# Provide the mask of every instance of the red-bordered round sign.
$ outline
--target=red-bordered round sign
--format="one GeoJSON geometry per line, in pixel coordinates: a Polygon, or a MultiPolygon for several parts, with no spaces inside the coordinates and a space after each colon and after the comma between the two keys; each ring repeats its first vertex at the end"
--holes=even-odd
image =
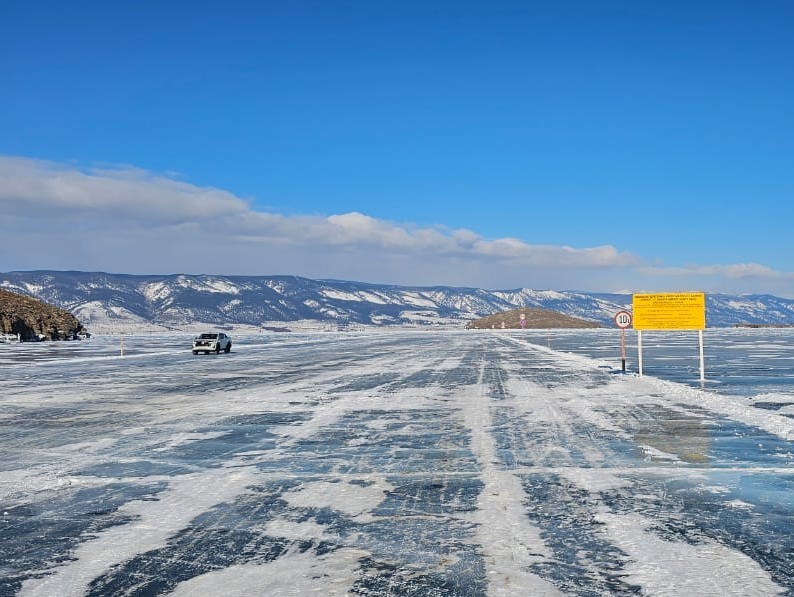
{"type": "Polygon", "coordinates": [[[614,322],[618,328],[625,329],[630,327],[632,323],[632,316],[630,312],[625,310],[617,312],[614,318],[614,322]]]}

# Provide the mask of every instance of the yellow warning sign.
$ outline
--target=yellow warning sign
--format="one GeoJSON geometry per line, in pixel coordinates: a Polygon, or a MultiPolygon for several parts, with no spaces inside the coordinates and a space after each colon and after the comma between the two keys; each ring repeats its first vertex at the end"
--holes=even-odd
{"type": "Polygon", "coordinates": [[[638,330],[701,330],[706,328],[705,306],[706,304],[705,293],[691,292],[687,293],[667,293],[633,294],[633,329],[638,330]]]}

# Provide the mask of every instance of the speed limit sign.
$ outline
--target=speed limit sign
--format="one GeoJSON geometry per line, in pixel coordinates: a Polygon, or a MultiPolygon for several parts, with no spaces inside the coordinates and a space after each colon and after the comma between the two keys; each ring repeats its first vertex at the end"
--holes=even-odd
{"type": "Polygon", "coordinates": [[[622,370],[624,374],[626,371],[626,349],[625,330],[632,325],[632,315],[630,311],[622,310],[617,312],[614,318],[614,321],[617,327],[621,329],[621,352],[622,370]]]}
{"type": "Polygon", "coordinates": [[[630,327],[632,323],[632,314],[628,311],[622,310],[617,313],[614,318],[615,323],[617,327],[622,329],[626,329],[630,327]]]}

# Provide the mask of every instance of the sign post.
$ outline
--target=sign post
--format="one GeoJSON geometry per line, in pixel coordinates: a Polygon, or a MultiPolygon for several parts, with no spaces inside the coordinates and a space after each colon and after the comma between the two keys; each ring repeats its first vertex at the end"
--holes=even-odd
{"type": "Polygon", "coordinates": [[[699,338],[699,348],[700,370],[700,379],[702,385],[705,381],[704,354],[704,349],[703,330],[698,330],[699,338]]]}
{"type": "Polygon", "coordinates": [[[639,373],[642,377],[642,330],[698,330],[699,336],[700,379],[702,384],[705,380],[705,375],[703,341],[703,330],[706,326],[705,308],[706,304],[705,293],[700,292],[672,293],[633,294],[633,328],[638,331],[638,353],[639,373]]]}
{"type": "Polygon", "coordinates": [[[615,323],[621,330],[621,352],[622,372],[626,373],[626,353],[625,330],[632,325],[632,316],[630,312],[623,310],[617,313],[614,318],[615,323]]]}

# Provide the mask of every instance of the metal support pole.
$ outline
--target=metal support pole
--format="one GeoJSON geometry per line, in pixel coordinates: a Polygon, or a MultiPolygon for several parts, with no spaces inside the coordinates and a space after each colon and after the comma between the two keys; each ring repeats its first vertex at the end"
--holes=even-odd
{"type": "Polygon", "coordinates": [[[705,376],[704,353],[704,347],[703,330],[698,330],[699,338],[699,348],[700,370],[700,378],[701,384],[705,384],[705,376]]]}
{"type": "Polygon", "coordinates": [[[642,338],[642,331],[638,329],[637,333],[638,345],[638,362],[639,376],[642,377],[643,375],[643,361],[642,338]]]}
{"type": "Polygon", "coordinates": [[[621,350],[622,372],[625,373],[626,371],[626,349],[625,332],[625,328],[621,328],[621,350]]]}

